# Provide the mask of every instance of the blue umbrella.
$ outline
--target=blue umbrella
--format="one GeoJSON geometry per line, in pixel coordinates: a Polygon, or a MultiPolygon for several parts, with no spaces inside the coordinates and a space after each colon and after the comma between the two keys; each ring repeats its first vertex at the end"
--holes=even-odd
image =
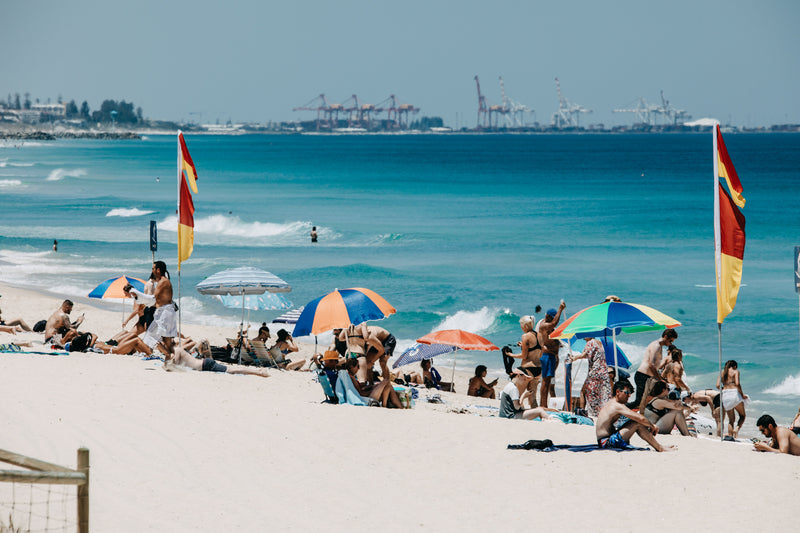
{"type": "Polygon", "coordinates": [[[429,344],[415,343],[401,354],[393,364],[392,367],[397,368],[404,365],[426,359],[430,359],[438,355],[455,351],[457,347],[452,345],[438,344],[429,344]]]}
{"type": "MultiPolygon", "coordinates": [[[[605,337],[598,337],[603,346],[607,365],[614,366],[614,346],[612,341],[605,337]]],[[[619,367],[626,369],[630,368],[631,364],[629,360],[622,350],[619,345],[616,346],[619,365],[619,367]]],[[[574,337],[570,340],[570,346],[577,351],[582,350],[585,345],[585,340],[574,337]]]]}
{"type": "Polygon", "coordinates": [[[301,307],[287,312],[272,320],[273,323],[296,324],[301,314],[305,307],[301,307]]]}

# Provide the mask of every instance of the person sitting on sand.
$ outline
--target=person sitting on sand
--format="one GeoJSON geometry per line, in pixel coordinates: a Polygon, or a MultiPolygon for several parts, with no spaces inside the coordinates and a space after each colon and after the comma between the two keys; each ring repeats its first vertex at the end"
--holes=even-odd
{"type": "Polygon", "coordinates": [[[800,410],[799,408],[798,412],[789,428],[795,433],[795,434],[800,435],[800,410]]]}
{"type": "Polygon", "coordinates": [[[614,398],[606,403],[599,413],[596,424],[596,435],[598,447],[607,448],[624,449],[630,447],[630,440],[633,434],[637,434],[658,452],[671,451],[678,448],[671,446],[660,445],[654,437],[659,431],[658,427],[653,424],[642,414],[633,411],[625,405],[634,389],[628,381],[618,381],[614,384],[613,391],[614,398]],[[626,421],[618,428],[614,425],[624,417],[626,421]]]}
{"type": "Polygon", "coordinates": [[[300,370],[306,363],[306,359],[295,360],[287,359],[286,356],[294,352],[298,352],[299,348],[289,332],[284,329],[280,329],[277,333],[277,339],[275,345],[269,349],[278,367],[290,370],[300,370]]]}
{"type": "Polygon", "coordinates": [[[2,310],[0,310],[0,331],[5,331],[5,332],[14,334],[17,332],[26,331],[30,332],[32,330],[25,321],[19,318],[7,320],[2,319],[2,310]]]}
{"type": "Polygon", "coordinates": [[[668,385],[670,399],[679,400],[691,394],[690,388],[683,379],[685,373],[682,350],[673,345],[668,348],[668,356],[661,375],[668,385]]]}
{"type": "Polygon", "coordinates": [[[798,456],[800,455],[800,437],[790,429],[778,426],[772,416],[765,414],[757,420],[757,425],[761,433],[766,437],[771,439],[771,443],[761,442],[755,442],[754,446],[757,451],[783,453],[798,456]]]}
{"type": "Polygon", "coordinates": [[[393,386],[392,382],[388,379],[373,383],[372,385],[366,385],[358,381],[357,376],[359,365],[358,359],[348,358],[345,365],[348,375],[352,381],[355,388],[359,395],[363,397],[367,397],[380,403],[381,407],[394,408],[404,408],[393,386]]]}
{"type": "Polygon", "coordinates": [[[44,333],[45,343],[62,344],[69,341],[78,334],[77,328],[84,320],[84,313],[73,322],[71,321],[69,315],[72,310],[74,305],[72,301],[67,299],[63,301],[60,307],[47,320],[44,333]]]}
{"type": "Polygon", "coordinates": [[[499,416],[504,418],[532,420],[539,417],[543,420],[552,418],[546,413],[553,410],[542,407],[537,407],[530,409],[523,409],[523,402],[528,395],[532,394],[528,387],[532,377],[519,369],[514,369],[512,379],[505,387],[500,396],[500,407],[499,416]]]}
{"type": "Polygon", "coordinates": [[[487,367],[484,365],[478,365],[475,369],[475,376],[470,379],[467,392],[468,396],[489,398],[494,399],[495,397],[495,392],[494,388],[498,382],[498,378],[489,383],[484,380],[487,374],[487,367]]]}
{"type": "Polygon", "coordinates": [[[168,371],[172,371],[177,367],[189,368],[198,371],[207,371],[232,374],[254,375],[262,377],[269,377],[267,370],[263,368],[237,367],[223,365],[215,361],[211,356],[211,351],[210,346],[207,340],[202,340],[199,345],[199,351],[202,357],[201,359],[196,358],[186,351],[176,346],[174,353],[165,355],[164,370],[168,371]]]}
{"type": "Polygon", "coordinates": [[[647,419],[658,427],[660,434],[670,434],[673,428],[677,426],[682,436],[690,436],[684,413],[684,405],[678,400],[673,400],[668,398],[669,389],[665,381],[648,381],[642,402],[639,408],[639,413],[644,414],[647,419]]]}
{"type": "Polygon", "coordinates": [[[749,397],[743,394],[740,382],[740,375],[738,369],[738,363],[734,360],[730,360],[726,362],[722,372],[717,381],[718,388],[722,382],[722,396],[721,401],[723,410],[728,419],[728,426],[727,435],[735,439],[745,420],[746,416],[744,400],[749,397]],[[738,413],[739,417],[738,424],[734,431],[734,425],[735,413],[738,413]]]}

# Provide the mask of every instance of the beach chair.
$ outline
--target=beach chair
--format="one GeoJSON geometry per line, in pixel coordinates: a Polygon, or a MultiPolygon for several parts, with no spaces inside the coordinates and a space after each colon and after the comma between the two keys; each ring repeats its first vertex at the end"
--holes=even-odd
{"type": "Polygon", "coordinates": [[[230,359],[235,363],[239,363],[239,356],[241,350],[241,362],[244,364],[254,364],[258,365],[258,363],[244,347],[243,347],[238,339],[226,338],[226,340],[231,347],[230,359]]]}
{"type": "Polygon", "coordinates": [[[331,383],[330,377],[328,375],[324,370],[318,370],[317,373],[317,377],[320,384],[322,388],[326,398],[322,403],[327,403],[338,404],[338,398],[331,383]]]}
{"type": "Polygon", "coordinates": [[[254,363],[260,366],[266,366],[280,369],[279,363],[273,355],[273,352],[267,349],[263,341],[251,340],[249,345],[253,348],[253,353],[248,355],[253,359],[254,363]]]}

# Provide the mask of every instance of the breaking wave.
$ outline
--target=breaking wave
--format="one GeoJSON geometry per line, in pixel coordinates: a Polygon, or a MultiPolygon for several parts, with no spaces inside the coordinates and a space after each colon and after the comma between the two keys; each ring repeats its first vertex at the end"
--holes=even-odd
{"type": "Polygon", "coordinates": [[[106,213],[105,217],[134,217],[141,216],[153,213],[155,211],[149,210],[142,210],[135,208],[115,208],[106,213]]]}
{"type": "Polygon", "coordinates": [[[800,374],[793,376],[788,376],[779,384],[765,390],[764,392],[768,394],[800,396],[800,374]]]}
{"type": "Polygon", "coordinates": [[[86,175],[86,171],[82,169],[77,169],[67,170],[62,168],[58,168],[50,172],[50,173],[46,179],[46,181],[59,181],[66,177],[80,177],[86,175]]]}
{"type": "Polygon", "coordinates": [[[2,179],[4,180],[0,180],[0,188],[7,187],[12,187],[21,186],[22,184],[23,183],[19,180],[13,179],[2,179]]]}

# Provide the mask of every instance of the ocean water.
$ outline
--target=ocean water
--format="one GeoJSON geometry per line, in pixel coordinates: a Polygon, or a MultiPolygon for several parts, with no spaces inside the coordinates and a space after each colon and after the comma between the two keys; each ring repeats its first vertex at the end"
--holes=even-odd
{"type": "MultiPolygon", "coordinates": [[[[277,274],[294,287],[288,298],[297,306],[336,288],[369,287],[384,296],[399,312],[379,323],[397,335],[401,349],[434,329],[457,327],[484,335],[499,346],[519,341],[518,316],[567,301],[567,315],[599,302],[608,294],[656,308],[682,321],[677,345],[683,349],[692,387],[714,387],[718,360],[713,257],[713,182],[710,134],[616,135],[187,136],[187,143],[200,175],[195,199],[195,251],[181,270],[181,306],[186,320],[237,326],[241,315],[193,289],[206,276],[226,268],[251,264],[277,274]],[[311,245],[308,234],[316,224],[320,242],[311,245]]],[[[139,141],[62,140],[51,142],[0,142],[0,281],[71,296],[84,296],[101,280],[120,274],[147,276],[151,259],[148,237],[150,219],[158,222],[159,248],[155,258],[166,261],[176,282],[176,136],[151,136],[139,141]],[[58,253],[51,252],[53,239],[59,239],[58,253]]],[[[800,243],[800,134],[727,134],[725,140],[744,187],[747,245],[739,303],[723,325],[723,358],[739,361],[744,392],[751,396],[750,417],[766,412],[787,423],[800,405],[800,336],[798,296],[793,288],[793,247],[800,243]]],[[[498,376],[502,368],[499,352],[458,352],[457,367],[468,370],[483,362],[498,376]]],[[[621,336],[620,344],[636,365],[658,332],[621,336]]],[[[252,311],[248,318],[253,325],[277,316],[279,311],[252,311]]],[[[451,360],[442,358],[436,365],[448,367],[451,360]]]]}

